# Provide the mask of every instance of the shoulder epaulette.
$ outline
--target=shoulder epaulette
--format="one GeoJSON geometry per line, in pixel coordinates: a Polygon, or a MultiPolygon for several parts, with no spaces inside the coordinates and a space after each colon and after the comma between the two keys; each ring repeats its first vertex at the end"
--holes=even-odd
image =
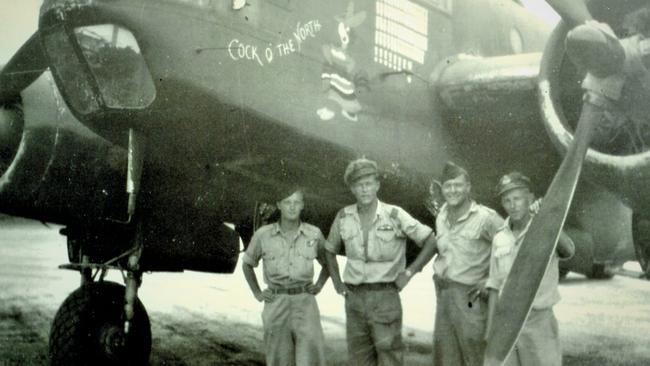
{"type": "Polygon", "coordinates": [[[345,217],[346,215],[345,208],[340,209],[337,216],[341,219],[345,217]]]}
{"type": "Polygon", "coordinates": [[[391,209],[390,216],[391,219],[397,219],[398,217],[398,209],[394,207],[394,208],[391,209]]]}
{"type": "Polygon", "coordinates": [[[317,226],[311,224],[307,224],[306,226],[308,231],[312,233],[322,233],[322,230],[317,226]]]}

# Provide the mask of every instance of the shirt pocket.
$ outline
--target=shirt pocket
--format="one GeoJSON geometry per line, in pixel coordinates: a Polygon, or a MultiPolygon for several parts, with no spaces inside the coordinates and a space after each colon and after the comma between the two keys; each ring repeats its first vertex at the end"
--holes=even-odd
{"type": "Polygon", "coordinates": [[[263,260],[264,270],[268,276],[276,276],[282,274],[282,266],[283,258],[285,255],[284,251],[281,246],[277,243],[273,242],[269,242],[262,246],[263,250],[262,256],[263,260]]]}
{"type": "Polygon", "coordinates": [[[280,263],[281,259],[279,255],[272,253],[265,252],[263,255],[263,259],[264,271],[270,276],[275,276],[279,275],[281,271],[281,267],[280,263]]]}
{"type": "Polygon", "coordinates": [[[301,242],[298,245],[296,249],[295,264],[298,271],[294,274],[301,279],[305,279],[309,278],[310,280],[313,276],[313,264],[314,260],[317,256],[318,244],[318,239],[308,239],[301,242]]]}
{"type": "Polygon", "coordinates": [[[340,232],[341,237],[345,243],[346,242],[358,236],[360,232],[357,224],[350,218],[341,219],[340,232]]]}
{"type": "Polygon", "coordinates": [[[371,260],[384,261],[392,261],[399,255],[402,242],[404,237],[395,227],[389,224],[380,225],[374,230],[375,238],[375,247],[371,254],[371,260]]]}
{"type": "Polygon", "coordinates": [[[473,225],[463,228],[458,234],[456,244],[459,249],[464,252],[472,255],[479,254],[487,250],[489,247],[481,238],[481,230],[480,225],[473,225]]]}
{"type": "Polygon", "coordinates": [[[318,239],[310,239],[306,241],[300,246],[299,251],[300,256],[309,261],[313,261],[317,256],[318,250],[318,239]]]}
{"type": "Polygon", "coordinates": [[[363,240],[361,237],[361,232],[357,223],[351,218],[343,218],[340,223],[340,236],[344,243],[346,252],[346,257],[354,259],[359,259],[363,258],[363,240]]]}

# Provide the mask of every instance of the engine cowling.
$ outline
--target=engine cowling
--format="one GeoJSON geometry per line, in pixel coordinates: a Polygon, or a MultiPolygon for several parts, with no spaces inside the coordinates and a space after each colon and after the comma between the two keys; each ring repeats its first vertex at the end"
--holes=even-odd
{"type": "MultiPolygon", "coordinates": [[[[560,152],[564,153],[572,141],[574,128],[579,117],[582,104],[582,95],[581,82],[585,75],[584,71],[578,70],[565,55],[565,38],[570,28],[562,21],[551,34],[541,62],[539,81],[538,85],[542,119],[552,142],[560,152]]],[[[615,151],[601,151],[591,148],[586,155],[584,172],[587,177],[602,184],[617,194],[631,207],[636,211],[648,211],[650,207],[650,191],[641,188],[650,185],[650,150],[640,151],[634,153],[622,154],[615,151]]],[[[605,20],[617,31],[621,29],[621,16],[605,20]]],[[[592,7],[602,6],[609,2],[595,2],[592,7]]],[[[627,2],[628,11],[634,10],[627,2]]],[[[626,143],[623,138],[620,143],[626,143]]]]}
{"type": "Polygon", "coordinates": [[[70,115],[48,74],[44,74],[19,97],[0,106],[0,200],[4,213],[58,223],[93,220],[98,217],[112,217],[124,211],[124,204],[115,200],[116,193],[123,191],[126,154],[125,150],[108,142],[90,131],[70,115]]]}
{"type": "Polygon", "coordinates": [[[80,263],[79,251],[89,256],[90,262],[101,263],[116,257],[133,246],[136,235],[140,235],[144,248],[140,267],[147,271],[174,271],[191,270],[230,273],[234,270],[239,252],[239,237],[233,230],[223,225],[223,217],[219,217],[214,210],[199,209],[172,195],[176,188],[188,184],[173,173],[160,172],[150,164],[146,164],[143,175],[143,185],[137,210],[138,219],[126,224],[127,214],[126,174],[127,154],[125,147],[116,145],[97,135],[73,117],[47,71],[19,95],[0,104],[0,207],[2,213],[68,226],[62,233],[68,237],[69,258],[71,262],[80,263]]]}
{"type": "MultiPolygon", "coordinates": [[[[625,136],[618,138],[612,146],[601,148],[602,152],[592,147],[588,150],[583,167],[584,176],[591,181],[597,182],[612,192],[633,210],[632,224],[633,228],[633,239],[637,257],[646,275],[650,275],[650,211],[650,191],[646,189],[650,184],[650,148],[636,149],[632,153],[626,143],[630,143],[632,138],[642,141],[646,147],[650,145],[646,135],[640,134],[631,137],[627,141],[625,136]]],[[[582,92],[581,84],[586,72],[577,68],[567,57],[565,46],[565,39],[570,27],[561,21],[551,34],[542,59],[538,84],[540,110],[542,119],[551,141],[562,154],[566,152],[573,139],[573,134],[582,106],[582,92]]],[[[619,37],[624,36],[623,21],[626,15],[642,6],[647,6],[647,3],[636,1],[618,2],[603,0],[594,0],[588,4],[593,17],[609,24],[619,37]]]]}

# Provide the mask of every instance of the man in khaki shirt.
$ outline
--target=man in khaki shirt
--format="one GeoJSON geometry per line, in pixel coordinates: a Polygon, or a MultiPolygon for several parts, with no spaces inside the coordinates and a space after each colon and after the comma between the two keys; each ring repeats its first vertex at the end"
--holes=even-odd
{"type": "MultiPolygon", "coordinates": [[[[557,249],[553,256],[540,285],[529,315],[513,350],[506,359],[504,366],[559,366],[562,362],[558,326],[552,307],[561,299],[558,291],[559,271],[559,259],[569,259],[574,254],[574,244],[566,234],[561,233],[557,249]]],[[[509,216],[494,237],[490,263],[490,272],[486,287],[490,288],[488,327],[490,327],[499,293],[503,287],[532,220],[533,215],[530,208],[535,198],[530,190],[530,180],[518,171],[502,176],[497,189],[503,206],[509,216]]]]}
{"type": "Polygon", "coordinates": [[[262,315],[264,334],[266,365],[273,366],[295,365],[300,366],[325,365],[324,340],[319,311],[315,297],[329,277],[320,249],[325,238],[317,227],[300,221],[300,214],[304,206],[302,190],[297,190],[277,203],[281,216],[279,222],[263,226],[256,231],[243,257],[243,271],[248,284],[257,300],[265,303],[262,315]],[[269,286],[263,292],[260,288],[253,267],[257,266],[261,258],[263,262],[264,282],[269,286]],[[316,258],[323,266],[316,284],[312,284],[314,274],[313,263],[316,258]]]}
{"type": "Polygon", "coordinates": [[[474,202],[470,197],[471,184],[467,171],[452,163],[447,163],[443,171],[442,180],[442,191],[445,201],[436,220],[438,255],[434,262],[434,279],[436,290],[436,312],[434,334],[433,360],[436,366],[482,366],[485,344],[483,340],[487,318],[487,291],[485,285],[488,275],[491,242],[498,228],[502,226],[503,220],[494,210],[474,202]]]}
{"type": "Polygon", "coordinates": [[[403,365],[403,346],[401,337],[402,319],[402,308],[399,292],[408,282],[411,276],[422,269],[422,261],[413,264],[406,270],[405,250],[407,237],[423,247],[424,257],[432,258],[435,248],[435,238],[430,227],[422,224],[399,207],[381,202],[376,198],[380,185],[376,163],[366,159],[358,159],[349,164],[343,178],[356,198],[356,203],[340,210],[333,223],[326,244],[326,257],[333,283],[338,293],[345,296],[346,318],[346,332],[350,365],[403,365]],[[345,248],[347,261],[343,277],[345,284],[341,280],[336,255],[341,252],[342,244],[345,248]]]}

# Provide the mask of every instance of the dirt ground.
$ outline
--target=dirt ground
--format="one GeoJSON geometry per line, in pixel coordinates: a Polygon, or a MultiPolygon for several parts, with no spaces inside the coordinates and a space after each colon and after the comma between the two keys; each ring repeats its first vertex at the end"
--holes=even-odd
{"type": "MultiPolygon", "coordinates": [[[[146,274],[139,294],[148,311],[152,325],[153,342],[150,365],[263,365],[262,335],[260,314],[262,305],[254,301],[239,271],[232,275],[218,275],[188,272],[181,274],[146,274]]],[[[56,268],[67,260],[65,242],[56,228],[32,223],[0,221],[0,366],[19,365],[47,365],[47,341],[51,322],[59,305],[78,284],[78,274],[56,268]]],[[[572,274],[559,286],[563,299],[555,308],[560,325],[564,354],[564,366],[603,365],[637,366],[650,364],[650,344],[646,335],[650,333],[650,282],[618,276],[611,280],[592,281],[572,274]]],[[[403,294],[407,365],[431,365],[431,332],[435,310],[435,300],[430,274],[426,272],[415,277],[403,294]]],[[[328,284],[318,298],[327,345],[328,362],[332,365],[345,365],[345,348],[343,303],[328,284]]],[[[120,280],[116,273],[112,280],[120,280]]]]}

